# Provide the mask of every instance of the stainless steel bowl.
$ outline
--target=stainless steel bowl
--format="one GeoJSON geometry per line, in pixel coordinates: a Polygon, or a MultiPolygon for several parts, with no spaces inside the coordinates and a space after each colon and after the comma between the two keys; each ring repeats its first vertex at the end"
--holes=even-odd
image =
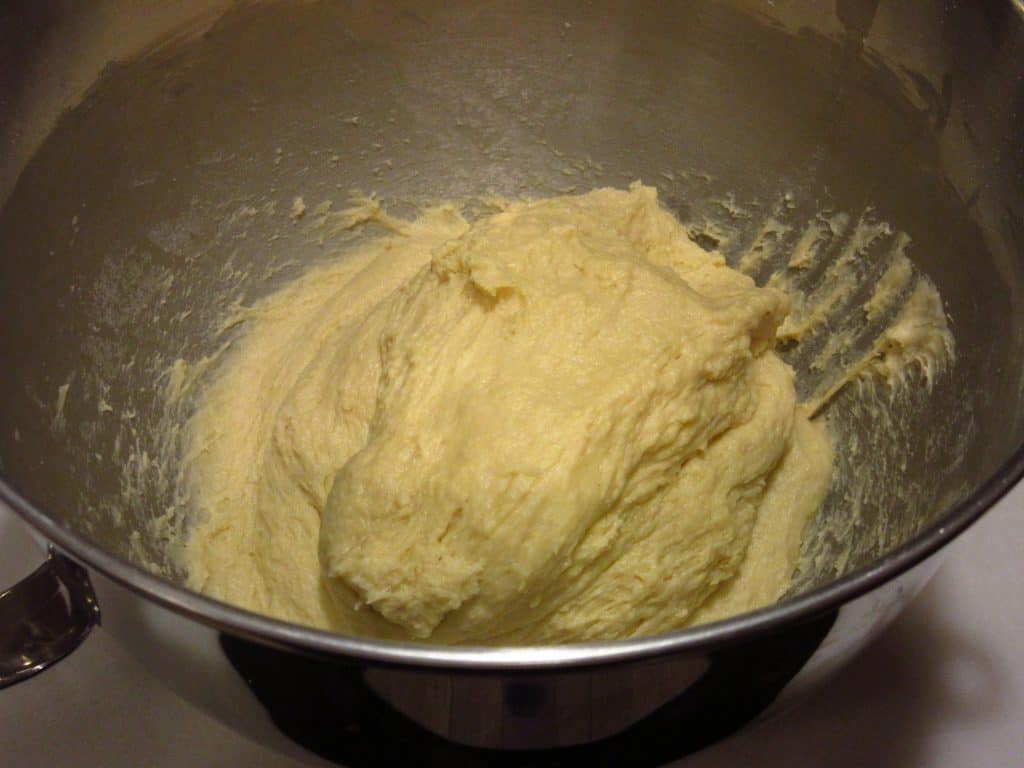
{"type": "Polygon", "coordinates": [[[0,8],[0,290],[6,320],[0,327],[0,498],[53,547],[44,567],[0,598],[0,680],[9,685],[62,657],[99,622],[173,689],[228,724],[272,746],[359,766],[401,762],[658,764],[686,754],[790,703],[820,682],[883,629],[937,568],[943,547],[1002,497],[1024,474],[1024,298],[1024,9],[1013,0],[908,4],[893,0],[664,2],[303,2],[227,5],[216,0],[155,4],[124,0],[81,6],[23,1],[0,8]],[[781,604],[716,624],[638,640],[557,647],[455,648],[374,642],[292,626],[212,601],[184,589],[150,523],[173,502],[174,483],[146,462],[160,450],[160,373],[177,357],[197,359],[217,344],[206,332],[233,300],[251,301],[331,252],[333,246],[286,212],[293,198],[340,203],[354,187],[402,204],[483,194],[543,194],[634,180],[653,181],[699,242],[714,242],[735,260],[770,215],[794,230],[823,209],[882,219],[911,237],[910,256],[941,290],[958,344],[958,363],[930,392],[894,403],[884,433],[850,395],[830,405],[830,420],[851,439],[839,448],[842,477],[805,544],[814,554],[781,604]]]}

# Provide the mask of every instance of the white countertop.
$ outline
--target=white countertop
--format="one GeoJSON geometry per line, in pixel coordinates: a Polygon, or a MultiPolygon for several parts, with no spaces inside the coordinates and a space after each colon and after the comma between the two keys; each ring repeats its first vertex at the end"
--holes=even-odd
{"type": "MultiPolygon", "coordinates": [[[[686,768],[813,765],[846,768],[902,766],[956,768],[1019,765],[1024,754],[1024,651],[1018,639],[1024,632],[1024,487],[1018,487],[1009,499],[959,539],[933,582],[886,634],[821,691],[795,711],[682,761],[686,768]]],[[[193,767],[294,768],[300,764],[277,756],[226,729],[169,693],[102,631],[97,631],[70,657],[38,677],[0,692],[0,764],[19,768],[76,766],[193,767]]],[[[7,585],[39,564],[39,554],[12,515],[0,509],[0,584],[7,585]]]]}

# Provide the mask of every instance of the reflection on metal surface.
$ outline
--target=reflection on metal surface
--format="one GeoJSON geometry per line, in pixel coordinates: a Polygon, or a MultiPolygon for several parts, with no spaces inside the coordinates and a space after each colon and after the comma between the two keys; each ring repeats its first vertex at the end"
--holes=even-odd
{"type": "Polygon", "coordinates": [[[220,642],[227,657],[285,735],[316,754],[348,766],[433,765],[531,765],[656,766],[678,759],[731,733],[762,712],[814,654],[832,626],[836,613],[831,613],[749,643],[707,654],[692,654],[588,670],[482,674],[431,672],[391,667],[364,666],[318,658],[306,658],[224,635],[220,642]]]}
{"type": "Polygon", "coordinates": [[[29,576],[0,594],[0,688],[28,679],[63,658],[82,642],[99,619],[98,607],[94,601],[88,577],[82,568],[51,550],[48,560],[29,576]]]}

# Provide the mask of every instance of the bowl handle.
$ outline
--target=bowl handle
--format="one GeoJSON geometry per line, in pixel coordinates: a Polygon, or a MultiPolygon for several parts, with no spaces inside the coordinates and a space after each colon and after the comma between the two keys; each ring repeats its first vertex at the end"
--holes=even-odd
{"type": "Polygon", "coordinates": [[[84,569],[50,547],[47,559],[38,569],[6,591],[0,592],[0,689],[29,678],[65,657],[79,645],[99,621],[99,611],[89,579],[84,569]]]}

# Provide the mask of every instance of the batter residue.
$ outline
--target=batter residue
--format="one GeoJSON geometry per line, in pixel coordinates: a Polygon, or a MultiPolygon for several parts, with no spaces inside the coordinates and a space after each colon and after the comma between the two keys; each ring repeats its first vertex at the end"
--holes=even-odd
{"type": "Polygon", "coordinates": [[[456,643],[527,643],[619,638],[653,633],[754,608],[777,600],[789,584],[804,529],[829,487],[833,453],[822,426],[809,420],[796,401],[792,370],[773,352],[777,330],[790,308],[785,294],[755,282],[691,242],[683,226],[658,204],[655,190],[635,183],[628,191],[601,189],[582,195],[514,203],[469,224],[454,205],[437,205],[410,222],[388,219],[394,233],[362,246],[340,261],[314,269],[244,312],[242,332],[218,365],[188,426],[189,481],[198,515],[187,545],[191,586],[220,599],[284,619],[355,634],[456,643]]]}

